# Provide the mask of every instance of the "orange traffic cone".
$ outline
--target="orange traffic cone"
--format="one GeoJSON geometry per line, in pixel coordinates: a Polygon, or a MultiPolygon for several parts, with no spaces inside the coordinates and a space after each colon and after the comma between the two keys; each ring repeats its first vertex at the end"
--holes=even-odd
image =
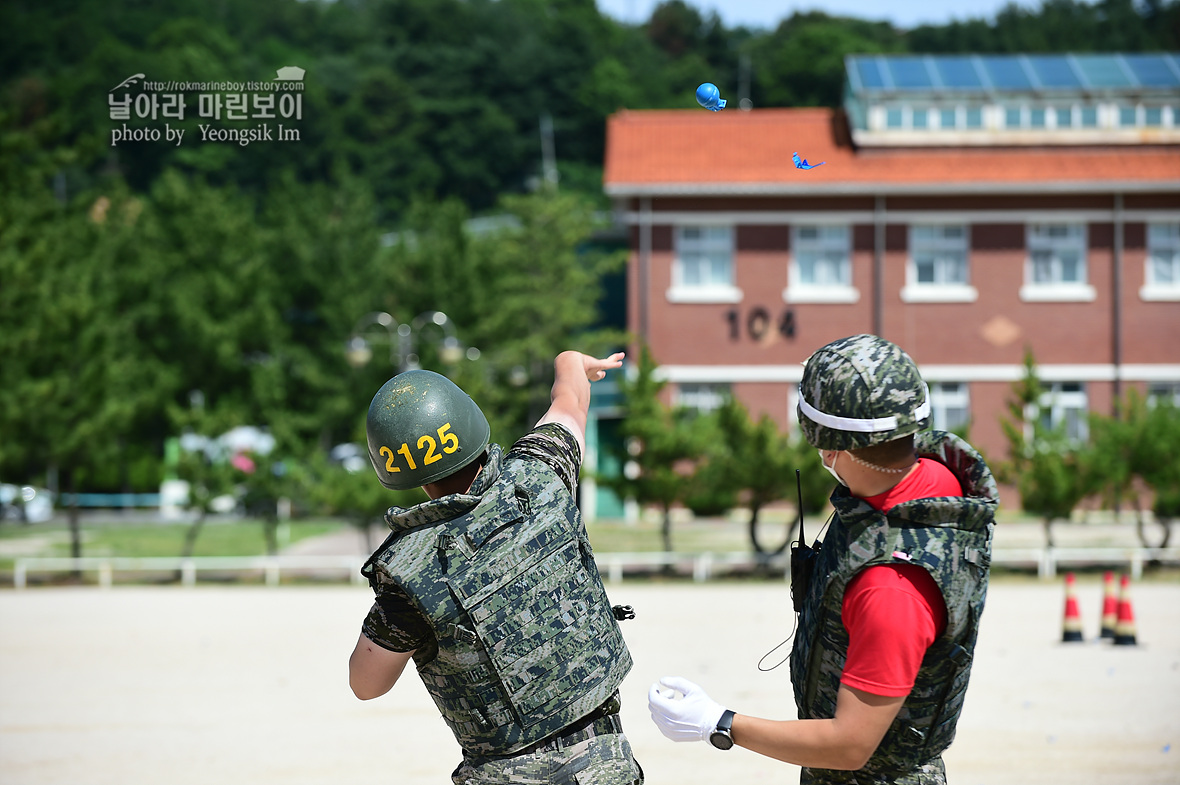
{"type": "Polygon", "coordinates": [[[1083,641],[1082,625],[1075,587],[1075,575],[1071,573],[1066,574],[1066,595],[1063,626],[1062,642],[1079,642],[1083,641]]]}
{"type": "Polygon", "coordinates": [[[1111,639],[1115,638],[1118,609],[1118,597],[1115,589],[1113,571],[1106,571],[1104,577],[1104,593],[1102,610],[1100,638],[1111,639]]]}
{"type": "Polygon", "coordinates": [[[1121,579],[1121,589],[1118,604],[1116,627],[1113,643],[1117,645],[1137,645],[1136,632],[1134,616],[1130,599],[1130,583],[1129,576],[1123,575],[1121,579]]]}

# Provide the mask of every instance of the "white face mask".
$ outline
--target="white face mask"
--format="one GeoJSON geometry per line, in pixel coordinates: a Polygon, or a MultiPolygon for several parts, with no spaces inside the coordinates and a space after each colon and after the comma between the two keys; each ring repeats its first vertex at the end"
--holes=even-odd
{"type": "MultiPolygon", "coordinates": [[[[826,470],[835,478],[838,483],[848,488],[848,483],[842,479],[835,469],[836,457],[833,458],[832,466],[830,466],[825,462],[824,455],[824,451],[818,450],[821,459],[821,463],[826,470]]],[[[835,456],[839,455],[839,451],[835,451],[835,456]]]]}

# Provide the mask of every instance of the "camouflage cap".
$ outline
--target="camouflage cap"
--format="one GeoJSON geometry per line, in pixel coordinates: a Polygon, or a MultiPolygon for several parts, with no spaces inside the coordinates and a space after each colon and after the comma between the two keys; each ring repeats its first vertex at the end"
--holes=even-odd
{"type": "Polygon", "coordinates": [[[820,449],[841,450],[860,448],[882,443],[923,430],[930,422],[929,392],[913,360],[898,346],[875,335],[862,334],[834,341],[815,352],[806,362],[799,393],[798,415],[803,433],[809,444],[820,449]]]}

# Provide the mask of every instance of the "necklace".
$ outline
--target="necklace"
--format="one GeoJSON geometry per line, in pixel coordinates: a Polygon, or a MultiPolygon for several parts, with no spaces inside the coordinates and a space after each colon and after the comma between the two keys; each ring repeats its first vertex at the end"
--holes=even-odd
{"type": "Polygon", "coordinates": [[[917,462],[917,458],[915,455],[913,463],[901,468],[889,468],[880,466],[864,460],[847,451],[848,456],[855,462],[878,471],[890,474],[903,474],[909,471],[917,462]]]}

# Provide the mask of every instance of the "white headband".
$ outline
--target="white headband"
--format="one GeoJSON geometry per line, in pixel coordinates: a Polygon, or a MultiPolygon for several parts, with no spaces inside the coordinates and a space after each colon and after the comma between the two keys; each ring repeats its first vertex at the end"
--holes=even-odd
{"type": "MultiPolygon", "coordinates": [[[[799,397],[799,407],[802,413],[818,424],[832,429],[851,432],[873,433],[892,430],[898,427],[898,418],[894,415],[878,418],[848,418],[824,413],[815,408],[807,402],[800,384],[799,397]]],[[[912,412],[916,422],[929,416],[931,410],[928,386],[923,381],[924,401],[912,412]]]]}

